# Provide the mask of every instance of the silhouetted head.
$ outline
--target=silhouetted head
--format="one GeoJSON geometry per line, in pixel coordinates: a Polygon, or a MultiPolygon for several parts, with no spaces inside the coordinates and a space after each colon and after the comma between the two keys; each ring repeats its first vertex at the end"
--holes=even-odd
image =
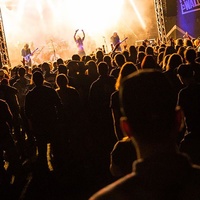
{"type": "Polygon", "coordinates": [[[42,65],[42,71],[45,72],[50,72],[50,64],[48,62],[44,62],[42,65]]]}
{"type": "Polygon", "coordinates": [[[60,65],[60,64],[64,64],[64,62],[62,58],[58,58],[57,60],[57,64],[60,65]]]}
{"type": "Polygon", "coordinates": [[[176,69],[179,65],[183,63],[183,59],[182,58],[179,54],[175,53],[171,55],[170,56],[168,60],[168,63],[166,67],[166,70],[172,69],[172,70],[176,69]]]}
{"type": "Polygon", "coordinates": [[[120,67],[126,62],[126,60],[125,56],[121,53],[117,53],[114,57],[115,62],[119,68],[120,67]]]}
{"type": "Polygon", "coordinates": [[[38,71],[37,71],[33,73],[33,81],[36,86],[40,86],[43,85],[44,78],[42,73],[38,71]]]}
{"type": "Polygon", "coordinates": [[[144,69],[150,68],[155,69],[157,66],[157,64],[153,56],[151,55],[146,55],[143,59],[142,63],[141,64],[141,68],[144,69]]]}
{"type": "Polygon", "coordinates": [[[77,54],[73,54],[72,56],[72,60],[76,61],[80,61],[81,59],[81,57],[77,54]]]}
{"type": "Polygon", "coordinates": [[[188,48],[190,49],[186,49],[184,53],[184,56],[187,62],[188,61],[190,63],[194,62],[197,56],[197,54],[194,48],[188,48]]]}
{"type": "Polygon", "coordinates": [[[64,88],[69,84],[69,80],[65,74],[59,74],[56,78],[56,83],[59,88],[64,88]]]}
{"type": "Polygon", "coordinates": [[[176,109],[177,98],[172,87],[166,78],[164,74],[158,71],[151,69],[147,69],[145,70],[140,70],[131,74],[124,78],[120,87],[120,99],[121,111],[128,121],[134,134],[141,140],[149,141],[153,142],[168,139],[171,137],[171,132],[175,125],[176,109]]]}
{"type": "Polygon", "coordinates": [[[20,77],[24,77],[26,72],[26,69],[24,67],[20,67],[18,71],[18,73],[20,77]]]}
{"type": "Polygon", "coordinates": [[[116,90],[119,90],[120,85],[123,78],[134,72],[138,70],[137,66],[133,63],[131,62],[126,62],[120,69],[119,75],[116,81],[116,85],[115,86],[116,90]]]}
{"type": "Polygon", "coordinates": [[[102,62],[99,63],[97,67],[98,67],[98,71],[101,76],[107,76],[109,72],[109,67],[107,63],[102,61],[102,62]]]}
{"type": "Polygon", "coordinates": [[[96,56],[95,56],[97,60],[101,60],[102,62],[104,54],[102,50],[98,50],[96,53],[96,56]]]}
{"type": "Polygon", "coordinates": [[[67,67],[63,64],[59,64],[58,68],[58,72],[59,74],[64,73],[62,74],[67,74],[67,67]]]}

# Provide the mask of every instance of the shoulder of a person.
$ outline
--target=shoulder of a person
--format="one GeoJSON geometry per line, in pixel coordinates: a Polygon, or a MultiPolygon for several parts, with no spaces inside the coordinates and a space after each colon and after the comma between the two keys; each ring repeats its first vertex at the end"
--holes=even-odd
{"type": "Polygon", "coordinates": [[[13,86],[7,86],[6,89],[7,91],[12,93],[17,94],[18,92],[19,91],[15,88],[14,84],[13,86]]]}
{"type": "Polygon", "coordinates": [[[130,188],[134,189],[134,186],[138,186],[136,185],[131,185],[135,175],[134,173],[131,173],[121,178],[107,186],[103,188],[96,193],[92,196],[91,196],[89,200],[106,200],[108,199],[123,200],[127,199],[127,193],[126,191],[130,188]]]}

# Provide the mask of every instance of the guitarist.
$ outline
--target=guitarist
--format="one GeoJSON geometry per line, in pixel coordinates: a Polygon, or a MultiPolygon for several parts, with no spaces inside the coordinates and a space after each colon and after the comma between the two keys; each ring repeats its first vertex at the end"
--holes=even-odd
{"type": "Polygon", "coordinates": [[[120,44],[120,38],[118,34],[116,33],[118,32],[114,32],[110,39],[111,43],[112,50],[116,49],[114,50],[117,51],[121,51],[122,50],[120,44]]]}
{"type": "Polygon", "coordinates": [[[32,64],[31,59],[32,54],[28,44],[27,43],[23,46],[25,47],[21,50],[21,54],[23,58],[23,61],[22,62],[25,67],[25,65],[31,67],[32,64]]]}

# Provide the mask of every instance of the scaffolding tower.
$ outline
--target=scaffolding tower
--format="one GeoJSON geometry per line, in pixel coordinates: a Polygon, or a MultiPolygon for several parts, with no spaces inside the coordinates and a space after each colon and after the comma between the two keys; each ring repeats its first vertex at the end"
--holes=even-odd
{"type": "Polygon", "coordinates": [[[163,0],[154,0],[154,4],[156,17],[157,24],[158,34],[158,38],[161,44],[162,43],[166,43],[167,41],[167,37],[165,25],[164,11],[163,7],[164,5],[162,4],[164,4],[163,0]]]}
{"type": "Polygon", "coordinates": [[[3,65],[8,65],[10,67],[11,65],[8,53],[8,50],[6,40],[4,28],[2,15],[1,8],[0,9],[0,67],[1,69],[3,65]]]}

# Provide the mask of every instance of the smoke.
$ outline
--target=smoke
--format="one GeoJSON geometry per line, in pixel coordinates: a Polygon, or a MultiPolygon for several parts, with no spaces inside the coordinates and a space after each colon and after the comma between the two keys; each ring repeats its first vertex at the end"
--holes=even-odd
{"type": "MultiPolygon", "coordinates": [[[[140,14],[146,25],[146,30],[143,29],[139,20],[131,5],[129,0],[108,0],[104,3],[102,0],[102,7],[98,4],[94,3],[94,0],[89,3],[79,5],[78,1],[71,5],[69,0],[36,0],[27,2],[23,0],[14,0],[9,2],[9,6],[5,4],[6,5],[1,6],[3,22],[9,54],[12,66],[20,64],[21,60],[21,50],[25,43],[29,43],[32,51],[36,48],[40,48],[35,54],[35,60],[36,64],[45,60],[50,61],[53,54],[56,53],[58,57],[62,57],[64,59],[70,59],[73,53],[77,53],[76,45],[73,39],[74,33],[76,29],[84,29],[86,35],[84,43],[86,53],[90,54],[104,45],[108,53],[111,49],[110,44],[110,37],[114,31],[118,32],[121,40],[128,36],[127,44],[130,45],[135,44],[135,41],[150,38],[155,38],[157,34],[153,0],[133,0],[140,14]]],[[[81,32],[77,33],[81,36],[81,32]]]]}

